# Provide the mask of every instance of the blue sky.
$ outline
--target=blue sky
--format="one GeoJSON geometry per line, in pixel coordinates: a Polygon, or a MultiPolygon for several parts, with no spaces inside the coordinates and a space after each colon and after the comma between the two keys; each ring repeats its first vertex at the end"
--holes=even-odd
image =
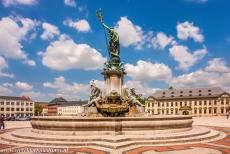
{"type": "Polygon", "coordinates": [[[1,95],[29,96],[37,101],[49,101],[55,97],[62,96],[70,100],[87,99],[89,91],[89,83],[92,79],[96,80],[99,87],[103,88],[103,77],[101,74],[103,64],[108,56],[106,49],[104,31],[95,14],[96,10],[101,8],[103,12],[105,22],[110,26],[114,27],[120,36],[121,52],[121,58],[124,63],[127,74],[125,78],[125,86],[134,87],[145,96],[149,96],[158,89],[164,89],[170,86],[177,88],[204,87],[222,87],[225,91],[230,91],[230,19],[230,2],[226,0],[158,0],[151,1],[131,0],[118,0],[114,1],[98,0],[57,0],[53,1],[41,0],[2,0],[0,6],[0,33],[1,37],[0,44],[0,91],[1,95]]]}

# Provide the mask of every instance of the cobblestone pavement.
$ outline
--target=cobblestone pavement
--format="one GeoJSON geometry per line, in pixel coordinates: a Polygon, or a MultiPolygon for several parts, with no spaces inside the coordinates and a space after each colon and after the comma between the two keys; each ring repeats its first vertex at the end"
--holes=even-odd
{"type": "MultiPolygon", "coordinates": [[[[227,136],[223,139],[211,142],[198,144],[185,144],[181,145],[159,146],[141,146],[133,148],[131,147],[127,149],[122,151],[120,150],[115,150],[114,154],[195,154],[230,154],[230,118],[227,122],[224,117],[215,117],[213,121],[212,118],[203,118],[204,120],[208,119],[210,120],[204,122],[206,126],[204,127],[207,127],[221,131],[227,134],[227,136]],[[220,127],[224,121],[225,122],[224,127],[220,127]],[[213,123],[219,126],[209,126],[213,123]],[[215,120],[219,120],[216,124],[215,120]]],[[[16,146],[5,144],[0,144],[0,154],[29,153],[39,154],[41,153],[45,154],[56,153],[65,154],[63,153],[74,154],[107,154],[111,153],[110,150],[94,147],[89,147],[69,148],[65,148],[45,147],[41,148],[41,147],[16,146]]],[[[1,129],[0,134],[11,131],[12,131],[18,128],[10,128],[8,129],[2,130],[1,129]]],[[[195,117],[195,124],[200,125],[202,124],[202,119],[198,119],[198,121],[195,117]]],[[[26,127],[28,126],[27,124],[26,127]]]]}

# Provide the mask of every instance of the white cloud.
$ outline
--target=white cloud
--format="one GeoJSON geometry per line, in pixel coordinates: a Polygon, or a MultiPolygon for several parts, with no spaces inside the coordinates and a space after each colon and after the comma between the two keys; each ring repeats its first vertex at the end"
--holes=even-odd
{"type": "Polygon", "coordinates": [[[172,36],[168,36],[162,32],[158,32],[157,34],[152,40],[153,47],[156,48],[164,49],[167,45],[174,44],[175,44],[175,42],[172,36]]]}
{"type": "Polygon", "coordinates": [[[8,65],[4,58],[1,56],[0,57],[0,77],[6,77],[13,78],[14,76],[15,75],[8,73],[2,71],[7,68],[8,68],[8,65]]]}
{"type": "Polygon", "coordinates": [[[9,95],[13,93],[13,91],[8,88],[10,87],[7,87],[0,85],[0,94],[3,95],[9,95]]]}
{"type": "Polygon", "coordinates": [[[160,89],[156,88],[152,88],[148,86],[149,85],[143,82],[139,81],[137,81],[130,80],[126,82],[124,86],[130,89],[133,88],[135,88],[137,94],[141,94],[145,97],[147,97],[151,95],[158,90],[160,89]]]}
{"type": "Polygon", "coordinates": [[[192,38],[194,41],[202,43],[204,41],[204,37],[201,33],[201,31],[199,27],[195,26],[194,25],[194,24],[187,21],[186,21],[182,23],[178,23],[176,27],[177,31],[177,36],[179,39],[186,40],[189,38],[192,38]]]}
{"type": "Polygon", "coordinates": [[[61,36],[59,40],[52,43],[48,46],[45,52],[41,54],[42,58],[42,63],[47,66],[53,69],[58,70],[80,69],[87,70],[95,70],[101,67],[106,60],[97,50],[93,48],[86,44],[77,44],[71,39],[63,35],[64,36],[61,36]]]}
{"type": "Polygon", "coordinates": [[[120,38],[120,42],[122,46],[127,47],[131,45],[133,45],[135,46],[142,42],[144,37],[143,32],[141,27],[133,24],[127,17],[121,17],[121,18],[117,23],[115,27],[115,29],[118,33],[120,38]]]}
{"type": "Polygon", "coordinates": [[[24,5],[34,5],[38,2],[35,0],[2,0],[2,4],[6,7],[9,7],[11,5],[15,5],[19,4],[24,5]]]}
{"type": "Polygon", "coordinates": [[[186,0],[184,1],[197,3],[203,4],[209,1],[207,0],[186,0]]]}
{"type": "MultiPolygon", "coordinates": [[[[186,74],[184,74],[174,78],[173,79],[171,82],[171,85],[177,87],[189,88],[190,87],[218,87],[216,86],[223,88],[229,92],[230,92],[230,79],[229,81],[230,75],[230,68],[225,65],[224,66],[226,67],[220,67],[220,70],[214,69],[213,68],[213,64],[217,62],[215,61],[219,61],[219,59],[213,59],[208,62],[208,66],[207,66],[203,69],[197,70],[197,71],[186,74]]],[[[222,64],[220,65],[226,64],[224,61],[221,61],[222,64]]]]}
{"type": "Polygon", "coordinates": [[[13,84],[11,83],[5,82],[7,83],[3,83],[4,88],[5,87],[12,88],[13,86],[13,84]]]}
{"type": "Polygon", "coordinates": [[[72,19],[68,19],[64,20],[63,24],[68,26],[71,27],[75,28],[77,31],[82,32],[89,32],[90,30],[91,29],[89,24],[87,20],[86,19],[82,19],[77,21],[73,21],[72,19]]]}
{"type": "Polygon", "coordinates": [[[125,65],[125,69],[127,73],[127,75],[131,77],[132,79],[137,80],[145,81],[156,80],[168,82],[171,78],[172,76],[172,72],[170,68],[167,65],[163,64],[155,63],[154,65],[153,63],[141,60],[139,60],[136,65],[131,64],[127,64],[125,65]]]}
{"type": "Polygon", "coordinates": [[[210,72],[219,72],[221,73],[230,72],[230,68],[229,68],[224,60],[220,58],[215,58],[211,60],[207,63],[209,64],[205,69],[205,71],[210,72]]]}
{"type": "Polygon", "coordinates": [[[22,63],[29,65],[30,66],[36,66],[36,62],[33,60],[28,60],[30,59],[26,60],[22,63]]]}
{"type": "Polygon", "coordinates": [[[62,76],[55,78],[54,83],[48,82],[43,83],[43,86],[47,88],[55,89],[58,91],[55,93],[50,94],[51,97],[59,97],[61,96],[67,99],[74,99],[85,98],[89,98],[87,97],[89,94],[89,84],[74,83],[70,84],[71,83],[66,83],[65,78],[62,76]]]}
{"type": "Polygon", "coordinates": [[[178,62],[179,64],[177,68],[183,70],[187,70],[191,67],[201,59],[207,54],[207,52],[206,48],[200,49],[197,50],[192,53],[190,53],[188,47],[180,45],[175,45],[169,49],[170,53],[170,54],[174,59],[174,60],[178,62]]]}
{"type": "Polygon", "coordinates": [[[57,26],[50,24],[45,22],[45,23],[42,24],[42,29],[43,27],[44,31],[41,36],[41,37],[43,40],[47,40],[51,39],[55,36],[60,34],[60,32],[57,26]]]}
{"type": "Polygon", "coordinates": [[[37,98],[37,100],[45,95],[46,94],[44,94],[40,92],[30,91],[25,91],[27,92],[23,92],[19,95],[29,97],[33,99],[31,100],[36,100],[37,98]]]}
{"type": "Polygon", "coordinates": [[[64,4],[71,7],[76,7],[76,3],[75,0],[64,0],[64,4]]]}
{"type": "Polygon", "coordinates": [[[26,40],[26,36],[27,36],[29,32],[33,31],[38,24],[40,24],[36,21],[28,18],[17,17],[13,19],[14,18],[8,17],[3,17],[0,21],[0,36],[4,36],[4,39],[0,39],[0,56],[2,56],[6,58],[17,59],[29,60],[25,51],[22,50],[23,46],[21,43],[22,40],[26,40]]]}
{"type": "Polygon", "coordinates": [[[25,90],[29,90],[33,89],[33,86],[25,82],[21,82],[19,81],[15,83],[15,85],[18,89],[25,90]]]}

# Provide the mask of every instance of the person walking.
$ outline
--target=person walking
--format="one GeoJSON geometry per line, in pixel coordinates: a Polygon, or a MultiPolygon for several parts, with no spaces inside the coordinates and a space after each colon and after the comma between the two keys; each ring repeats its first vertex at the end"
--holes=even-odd
{"type": "Polygon", "coordinates": [[[2,114],[0,118],[0,129],[5,129],[4,119],[4,115],[2,114]]]}
{"type": "Polygon", "coordinates": [[[226,111],[227,116],[227,120],[229,118],[230,114],[230,106],[227,107],[227,113],[226,111]]]}

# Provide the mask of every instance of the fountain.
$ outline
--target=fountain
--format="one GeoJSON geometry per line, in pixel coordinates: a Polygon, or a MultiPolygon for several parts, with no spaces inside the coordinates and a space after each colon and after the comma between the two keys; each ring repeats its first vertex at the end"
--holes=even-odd
{"type": "Polygon", "coordinates": [[[166,144],[185,143],[187,142],[192,143],[203,142],[217,139],[224,136],[224,135],[214,130],[203,127],[193,127],[192,125],[193,121],[191,116],[185,115],[174,115],[158,116],[150,115],[144,112],[144,105],[138,101],[138,96],[133,89],[123,88],[123,82],[125,74],[125,70],[120,60],[119,36],[115,30],[104,23],[101,12],[98,10],[97,15],[99,20],[102,24],[104,29],[108,32],[109,36],[108,50],[109,54],[109,60],[105,63],[102,75],[104,75],[105,85],[105,91],[103,92],[99,89],[94,81],[90,81],[91,93],[88,104],[84,105],[85,108],[85,112],[77,116],[53,116],[33,117],[31,122],[32,128],[19,129],[4,135],[1,139],[15,144],[38,145],[69,147],[82,146],[94,146],[112,149],[119,149],[131,146],[145,145],[148,144],[153,145],[166,144]]]}

